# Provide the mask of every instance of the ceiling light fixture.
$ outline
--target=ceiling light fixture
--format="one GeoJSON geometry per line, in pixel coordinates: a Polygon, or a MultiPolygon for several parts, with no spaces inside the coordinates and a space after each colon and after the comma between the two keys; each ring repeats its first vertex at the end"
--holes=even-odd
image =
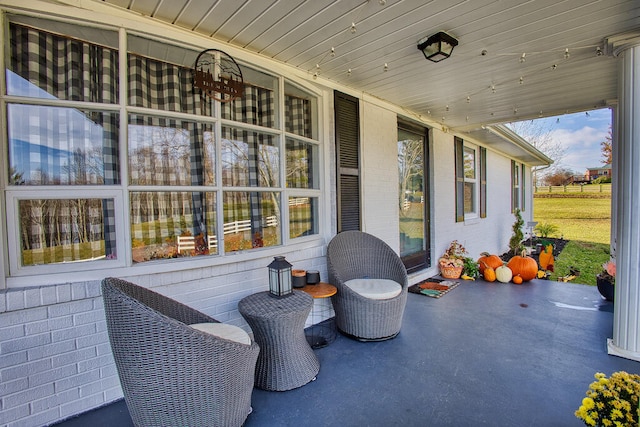
{"type": "Polygon", "coordinates": [[[446,33],[442,32],[439,32],[418,42],[418,50],[422,51],[426,59],[427,59],[433,62],[439,62],[451,56],[454,47],[458,45],[458,41],[453,37],[446,33]]]}

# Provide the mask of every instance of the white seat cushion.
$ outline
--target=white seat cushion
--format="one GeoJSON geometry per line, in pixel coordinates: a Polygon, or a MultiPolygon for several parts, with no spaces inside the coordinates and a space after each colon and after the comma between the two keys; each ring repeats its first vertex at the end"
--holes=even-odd
{"type": "Polygon", "coordinates": [[[347,286],[355,292],[367,298],[374,299],[390,299],[400,294],[402,290],[401,285],[394,281],[389,279],[353,279],[345,282],[346,287],[347,286]]]}
{"type": "Polygon", "coordinates": [[[225,339],[249,345],[251,344],[251,340],[248,334],[240,327],[228,324],[220,323],[208,322],[206,323],[201,323],[188,325],[193,328],[212,335],[225,339]]]}

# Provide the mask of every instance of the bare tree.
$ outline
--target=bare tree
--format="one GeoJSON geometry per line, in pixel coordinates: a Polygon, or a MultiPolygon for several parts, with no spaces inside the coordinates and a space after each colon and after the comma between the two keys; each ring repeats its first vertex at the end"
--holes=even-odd
{"type": "Polygon", "coordinates": [[[559,171],[563,170],[562,160],[566,154],[566,148],[558,141],[553,139],[554,124],[548,121],[528,120],[529,121],[514,122],[506,124],[509,128],[529,142],[529,143],[548,157],[554,161],[550,166],[535,167],[532,169],[533,175],[533,182],[535,186],[544,176],[552,175],[559,171]]]}
{"type": "Polygon", "coordinates": [[[557,168],[553,173],[549,173],[545,174],[544,180],[547,185],[554,186],[559,186],[566,185],[570,183],[573,176],[574,176],[574,172],[568,169],[564,168],[557,168]]]}
{"type": "Polygon", "coordinates": [[[607,136],[605,136],[605,140],[600,143],[601,147],[601,152],[602,158],[601,162],[606,165],[612,164],[612,129],[610,125],[607,136]]]}
{"type": "Polygon", "coordinates": [[[414,180],[421,177],[423,158],[423,147],[422,140],[409,140],[398,141],[398,158],[400,183],[399,195],[400,211],[401,215],[404,215],[403,205],[409,188],[414,180]]]}

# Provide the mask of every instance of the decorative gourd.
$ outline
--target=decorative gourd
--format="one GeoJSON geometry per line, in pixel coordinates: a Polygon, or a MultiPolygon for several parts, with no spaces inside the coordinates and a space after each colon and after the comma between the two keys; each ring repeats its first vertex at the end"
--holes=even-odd
{"type": "Polygon", "coordinates": [[[522,284],[523,282],[523,280],[521,276],[519,275],[515,275],[517,276],[513,276],[512,280],[514,284],[522,284]]]}
{"type": "Polygon", "coordinates": [[[503,283],[509,283],[511,280],[513,275],[512,271],[509,267],[505,265],[501,265],[501,266],[496,269],[495,268],[496,278],[497,280],[503,283]]]}
{"type": "Polygon", "coordinates": [[[479,269],[481,274],[484,274],[484,269],[488,267],[494,269],[494,270],[503,264],[503,262],[498,255],[492,255],[487,252],[482,252],[480,258],[478,259],[479,269]]]}
{"type": "Polygon", "coordinates": [[[485,267],[483,273],[483,277],[485,281],[490,282],[494,282],[496,279],[496,273],[494,269],[490,267],[485,267]]]}
{"type": "Polygon", "coordinates": [[[526,255],[524,250],[521,255],[517,255],[511,258],[507,264],[507,267],[509,267],[514,275],[520,275],[523,281],[527,281],[531,280],[537,276],[538,269],[538,265],[535,259],[526,255]]]}
{"type": "Polygon", "coordinates": [[[549,243],[539,255],[539,262],[541,270],[545,270],[554,271],[554,267],[553,246],[549,243]]]}

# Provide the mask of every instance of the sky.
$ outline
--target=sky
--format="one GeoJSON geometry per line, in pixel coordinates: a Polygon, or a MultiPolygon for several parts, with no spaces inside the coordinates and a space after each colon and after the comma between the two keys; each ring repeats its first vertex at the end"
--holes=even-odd
{"type": "Polygon", "coordinates": [[[609,132],[609,128],[612,122],[610,109],[606,108],[586,112],[569,114],[534,120],[535,123],[549,130],[552,140],[562,145],[565,149],[564,157],[558,162],[562,168],[570,170],[579,174],[584,174],[588,168],[594,168],[603,166],[600,142],[604,141],[609,132]]]}

